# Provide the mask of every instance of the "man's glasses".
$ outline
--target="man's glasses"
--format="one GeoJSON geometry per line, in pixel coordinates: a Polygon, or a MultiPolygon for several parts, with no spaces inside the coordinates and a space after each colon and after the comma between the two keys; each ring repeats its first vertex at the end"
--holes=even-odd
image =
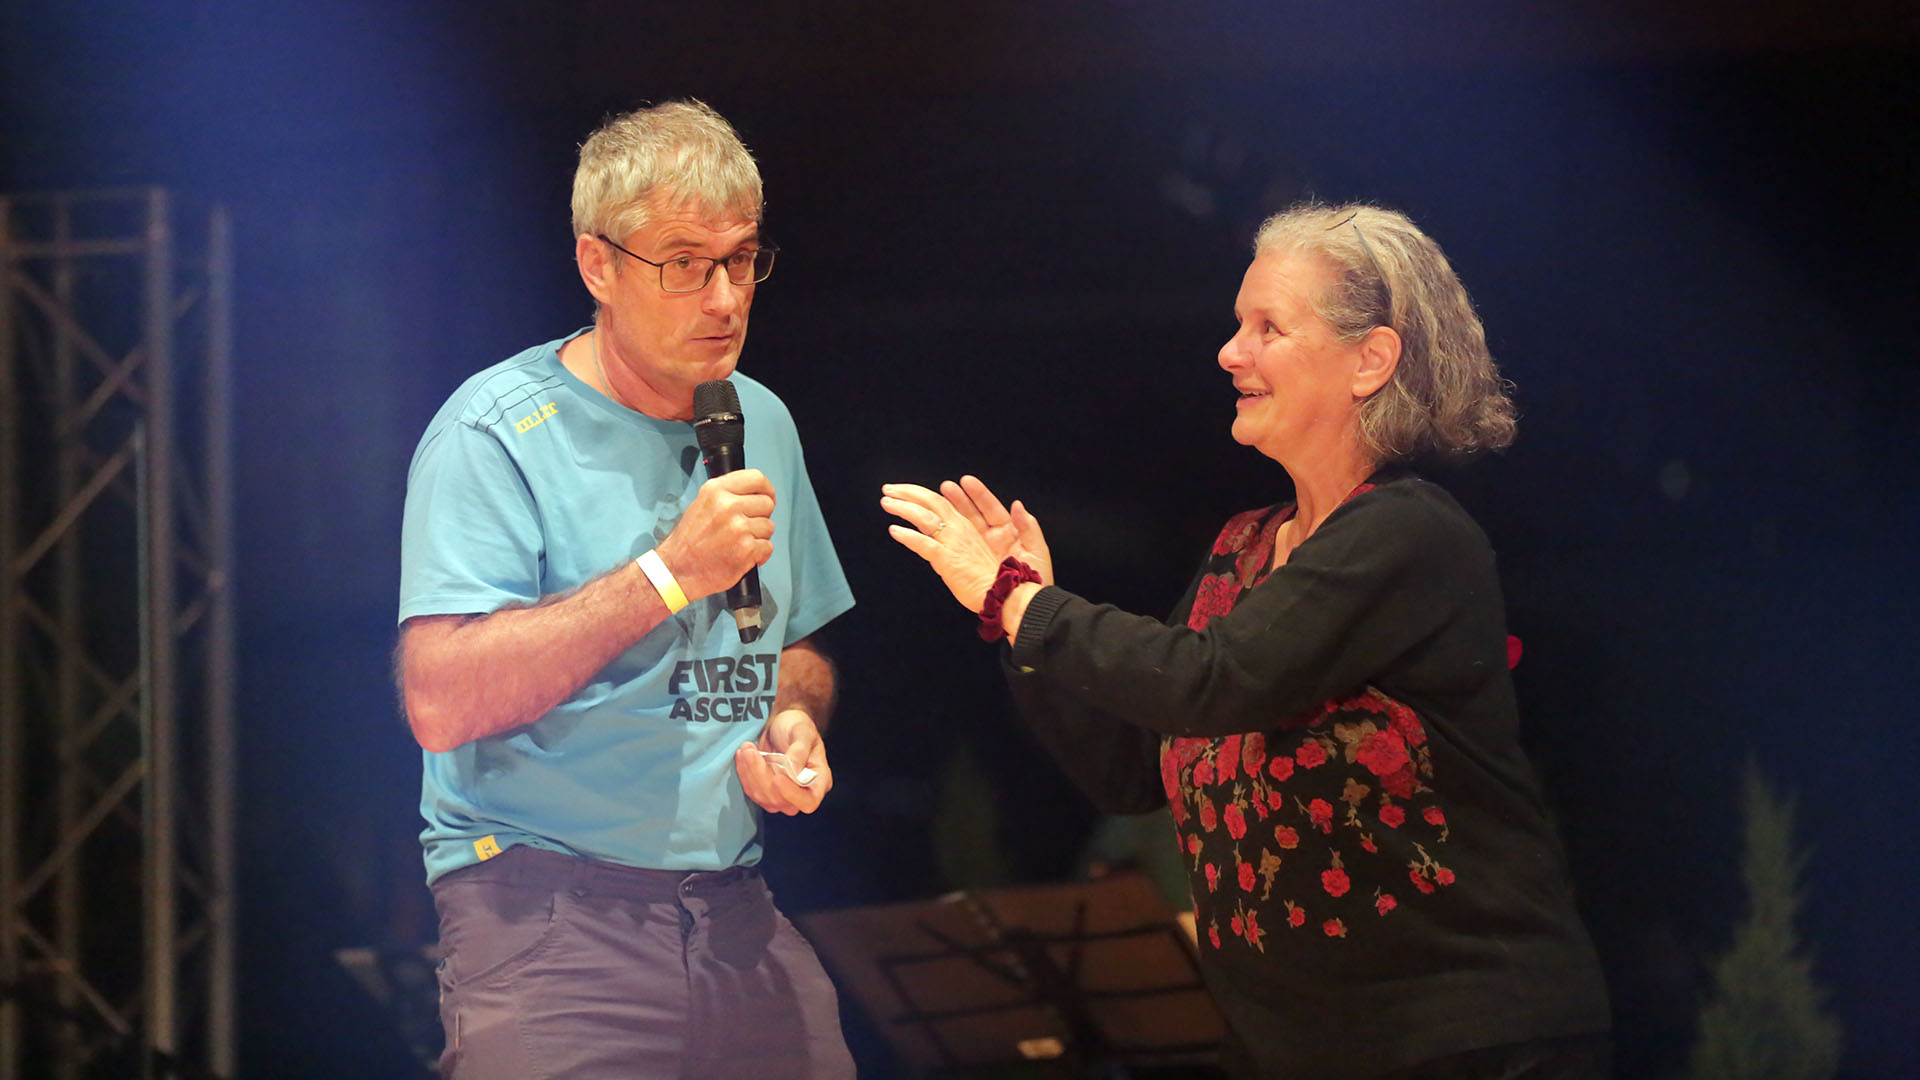
{"type": "Polygon", "coordinates": [[[751,250],[743,249],[723,258],[681,255],[660,263],[646,258],[627,249],[604,234],[598,234],[598,238],[620,252],[658,269],[662,291],[674,293],[699,292],[707,286],[716,268],[724,265],[728,280],[736,286],[745,286],[764,281],[770,276],[777,249],[770,244],[763,244],[751,250]]]}

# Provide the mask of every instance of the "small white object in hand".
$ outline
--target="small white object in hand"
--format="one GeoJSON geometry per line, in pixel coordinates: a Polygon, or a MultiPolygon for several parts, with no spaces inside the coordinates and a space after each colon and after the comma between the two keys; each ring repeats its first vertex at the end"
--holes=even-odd
{"type": "Polygon", "coordinates": [[[817,777],[817,772],[810,767],[796,768],[794,762],[783,753],[766,751],[760,751],[763,758],[769,765],[785,774],[797,784],[804,787],[810,785],[817,777]]]}

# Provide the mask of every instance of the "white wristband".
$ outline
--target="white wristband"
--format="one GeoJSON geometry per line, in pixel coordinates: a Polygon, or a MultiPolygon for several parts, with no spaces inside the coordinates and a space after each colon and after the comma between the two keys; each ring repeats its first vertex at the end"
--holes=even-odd
{"type": "Polygon", "coordinates": [[[650,550],[637,558],[636,562],[654,586],[671,614],[676,613],[689,603],[684,592],[655,550],[650,550]]]}

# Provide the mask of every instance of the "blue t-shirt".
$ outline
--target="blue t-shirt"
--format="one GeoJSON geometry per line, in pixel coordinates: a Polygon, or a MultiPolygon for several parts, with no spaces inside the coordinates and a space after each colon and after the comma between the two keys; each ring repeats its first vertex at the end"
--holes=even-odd
{"type": "MultiPolygon", "coordinates": [[[[780,652],[851,607],[853,600],[811,488],[791,414],[764,385],[735,374],[745,428],[745,462],[768,475],[776,492],[774,556],[759,569],[766,632],[753,645],[742,645],[721,593],[694,601],[634,644],[559,706],[529,725],[441,753],[423,752],[422,833],[428,881],[520,843],[645,868],[710,871],[760,860],[759,809],[745,797],[732,757],[741,742],[759,737],[774,698],[780,652]]],[[[707,477],[691,424],[652,418],[619,406],[566,370],[558,356],[563,338],[528,350],[469,378],[430,422],[410,467],[404,520],[399,619],[441,614],[482,614],[574,589],[640,555],[666,538],[707,477]]]]}

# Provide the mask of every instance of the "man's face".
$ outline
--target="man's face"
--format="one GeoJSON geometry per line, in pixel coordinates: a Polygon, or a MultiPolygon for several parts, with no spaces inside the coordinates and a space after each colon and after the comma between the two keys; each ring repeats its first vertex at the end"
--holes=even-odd
{"type": "MultiPolygon", "coordinates": [[[[715,269],[704,288],[694,292],[675,293],[662,290],[660,268],[628,257],[603,245],[613,264],[605,278],[605,291],[594,291],[602,305],[603,361],[609,368],[618,362],[639,378],[674,418],[691,418],[693,388],[700,382],[730,377],[743,347],[755,285],[733,285],[723,267],[715,269]]],[[[684,256],[725,260],[731,255],[758,246],[758,222],[674,202],[671,192],[656,192],[650,201],[651,220],[626,237],[613,238],[633,253],[660,264],[684,256]]]]}

